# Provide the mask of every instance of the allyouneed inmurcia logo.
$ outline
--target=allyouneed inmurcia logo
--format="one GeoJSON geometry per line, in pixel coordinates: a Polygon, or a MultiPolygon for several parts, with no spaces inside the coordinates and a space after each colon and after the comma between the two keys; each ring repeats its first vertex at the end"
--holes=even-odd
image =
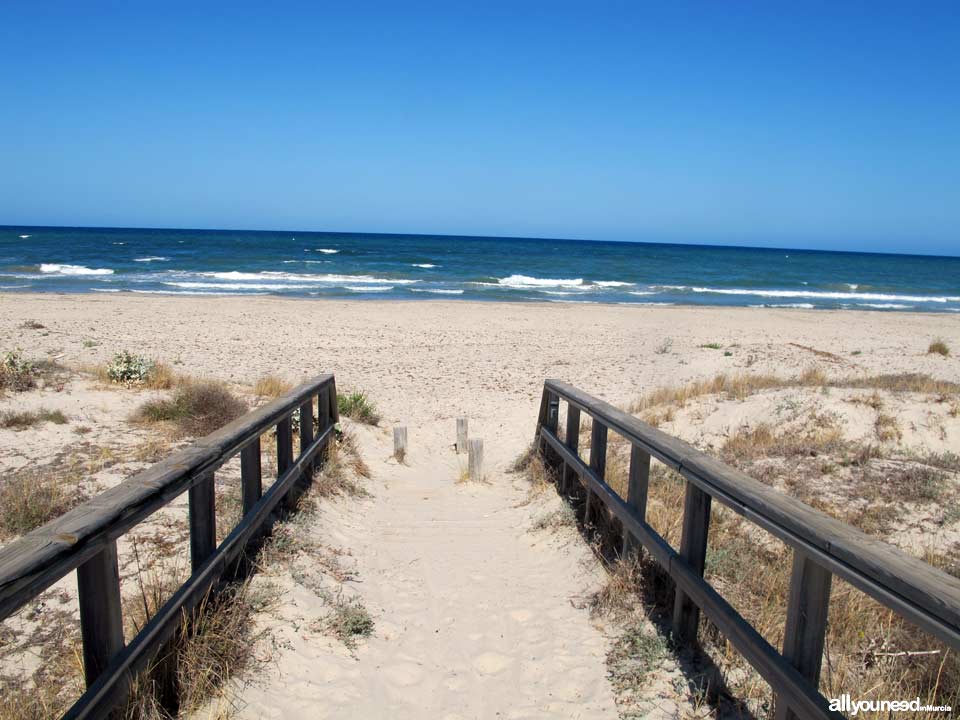
{"type": "Polygon", "coordinates": [[[911,700],[852,700],[850,695],[845,694],[840,697],[831,699],[829,707],[832,711],[844,712],[854,717],[860,712],[952,712],[951,706],[940,706],[925,704],[918,698],[911,700]]]}

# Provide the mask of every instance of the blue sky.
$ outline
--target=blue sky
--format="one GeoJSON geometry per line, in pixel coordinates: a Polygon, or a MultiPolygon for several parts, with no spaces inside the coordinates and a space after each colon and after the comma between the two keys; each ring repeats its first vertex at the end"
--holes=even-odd
{"type": "Polygon", "coordinates": [[[960,254],[960,8],[955,2],[445,3],[100,3],[5,1],[0,7],[0,224],[36,224],[421,232],[714,243],[960,254]]]}

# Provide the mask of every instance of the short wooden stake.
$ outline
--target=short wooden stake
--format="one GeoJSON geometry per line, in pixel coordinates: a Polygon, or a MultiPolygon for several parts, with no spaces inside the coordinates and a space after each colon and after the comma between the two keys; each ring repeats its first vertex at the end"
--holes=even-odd
{"type": "Polygon", "coordinates": [[[456,449],[457,455],[467,451],[468,431],[468,418],[463,417],[456,420],[456,449]]]}
{"type": "Polygon", "coordinates": [[[406,456],[408,444],[407,443],[407,428],[405,427],[398,426],[393,428],[394,450],[394,456],[400,463],[404,462],[406,456]]]}
{"type": "Polygon", "coordinates": [[[483,481],[483,439],[470,439],[468,443],[468,476],[471,481],[483,481]]]}

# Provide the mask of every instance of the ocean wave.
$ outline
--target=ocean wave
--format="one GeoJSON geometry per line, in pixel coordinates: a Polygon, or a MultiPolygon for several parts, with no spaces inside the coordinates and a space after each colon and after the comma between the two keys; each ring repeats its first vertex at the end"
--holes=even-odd
{"type": "Polygon", "coordinates": [[[247,297],[255,295],[265,295],[269,293],[245,293],[195,290],[142,290],[132,289],[130,292],[141,294],[176,295],[191,295],[214,296],[242,296],[247,297]]]}
{"type": "Polygon", "coordinates": [[[740,295],[764,297],[828,299],[845,300],[889,301],[914,302],[932,302],[937,303],[960,302],[960,296],[926,296],[871,293],[795,290],[772,290],[729,288],[716,288],[689,286],[666,286],[657,286],[664,289],[687,290],[696,293],[704,293],[726,295],[740,295]]]}
{"type": "Polygon", "coordinates": [[[121,289],[115,288],[91,288],[92,292],[111,293],[116,293],[121,292],[121,289]]]}
{"type": "Polygon", "coordinates": [[[868,307],[878,309],[909,309],[914,307],[914,305],[894,303],[858,303],[856,307],[868,307]]]}
{"type": "Polygon", "coordinates": [[[328,264],[332,261],[324,260],[283,260],[282,263],[285,264],[328,264]]]}
{"type": "Polygon", "coordinates": [[[366,275],[346,275],[328,274],[316,275],[280,272],[281,271],[266,271],[255,273],[235,271],[225,272],[200,272],[195,275],[230,281],[278,281],[307,282],[324,284],[337,283],[401,284],[413,284],[420,281],[413,279],[398,279],[382,278],[366,275]]]}
{"type": "Polygon", "coordinates": [[[782,308],[805,309],[814,309],[815,305],[811,303],[768,303],[766,304],[758,304],[748,305],[752,308],[782,308]]]}
{"type": "Polygon", "coordinates": [[[0,285],[0,290],[11,289],[21,289],[33,286],[29,283],[25,285],[0,285]]]}
{"type": "Polygon", "coordinates": [[[465,291],[461,289],[439,289],[417,288],[410,288],[411,292],[429,293],[433,294],[456,295],[462,295],[465,291]]]}
{"type": "Polygon", "coordinates": [[[343,286],[344,288],[353,292],[386,292],[394,289],[394,286],[377,286],[373,287],[367,286],[343,286]]]}
{"type": "Polygon", "coordinates": [[[437,265],[429,263],[414,263],[410,266],[420,268],[429,269],[436,268],[437,265]]]}
{"type": "Polygon", "coordinates": [[[187,289],[211,289],[234,290],[264,290],[269,291],[286,290],[309,289],[315,285],[299,284],[267,283],[217,283],[185,281],[166,281],[161,284],[173,287],[177,287],[187,289]]]}
{"type": "Polygon", "coordinates": [[[27,234],[22,234],[18,236],[21,239],[27,239],[31,237],[31,235],[27,234]]]}
{"type": "Polygon", "coordinates": [[[43,263],[39,267],[41,273],[48,274],[55,274],[72,276],[91,275],[113,275],[115,270],[107,268],[98,268],[94,269],[79,265],[65,264],[43,263]]]}
{"type": "Polygon", "coordinates": [[[593,281],[591,284],[601,287],[626,287],[635,285],[635,283],[620,281],[593,281]]]}
{"type": "Polygon", "coordinates": [[[150,262],[163,262],[171,260],[169,257],[161,256],[148,256],[141,258],[136,258],[132,261],[141,263],[150,262]]]}
{"type": "Polygon", "coordinates": [[[581,278],[573,279],[553,279],[539,278],[517,274],[499,279],[497,284],[504,287],[519,288],[526,289],[544,287],[583,287],[583,281],[581,278]]]}
{"type": "Polygon", "coordinates": [[[317,248],[315,252],[319,252],[323,254],[336,254],[340,252],[338,249],[321,248],[317,248]]]}
{"type": "Polygon", "coordinates": [[[628,294],[636,296],[648,296],[658,294],[654,291],[628,291],[628,294]]]}

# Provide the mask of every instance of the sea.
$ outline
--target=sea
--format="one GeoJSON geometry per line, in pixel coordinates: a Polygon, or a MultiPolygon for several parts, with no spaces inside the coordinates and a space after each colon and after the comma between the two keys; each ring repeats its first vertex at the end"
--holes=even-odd
{"type": "Polygon", "coordinates": [[[960,313],[960,257],[944,257],[632,242],[455,236],[321,232],[140,229],[0,226],[0,292],[117,293],[198,296],[250,296],[269,295],[313,298],[498,301],[568,303],[610,303],[643,306],[694,305],[960,313]]]}

